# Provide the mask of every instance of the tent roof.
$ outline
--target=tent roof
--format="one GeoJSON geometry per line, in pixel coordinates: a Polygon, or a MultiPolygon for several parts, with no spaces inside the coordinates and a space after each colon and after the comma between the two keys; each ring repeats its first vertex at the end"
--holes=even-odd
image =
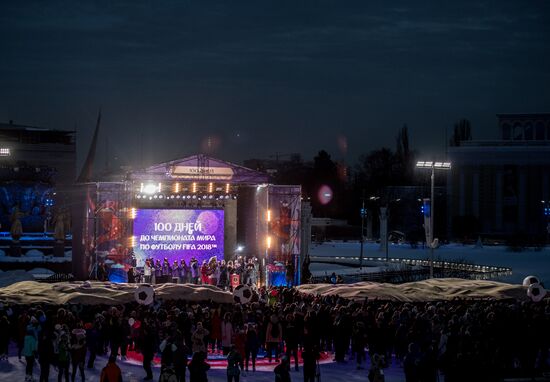
{"type": "Polygon", "coordinates": [[[153,165],[142,170],[132,172],[130,176],[133,180],[177,181],[213,181],[242,184],[260,184],[269,182],[269,177],[267,174],[257,171],[229,162],[207,156],[200,154],[153,165]]]}

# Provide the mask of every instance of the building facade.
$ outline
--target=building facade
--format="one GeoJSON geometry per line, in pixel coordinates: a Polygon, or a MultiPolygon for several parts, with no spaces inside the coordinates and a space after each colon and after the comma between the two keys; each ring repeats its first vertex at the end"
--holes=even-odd
{"type": "Polygon", "coordinates": [[[548,217],[545,212],[550,196],[550,114],[497,114],[500,139],[492,141],[461,141],[459,146],[449,148],[448,156],[453,168],[449,173],[447,179],[448,228],[451,237],[459,238],[474,229],[481,236],[503,238],[517,234],[524,234],[530,237],[543,237],[548,234],[548,217]]]}

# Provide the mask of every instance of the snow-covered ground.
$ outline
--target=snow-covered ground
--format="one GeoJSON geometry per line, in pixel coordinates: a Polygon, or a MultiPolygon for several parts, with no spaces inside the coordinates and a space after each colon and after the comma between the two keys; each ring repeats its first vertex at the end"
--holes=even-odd
{"type": "MultiPolygon", "coordinates": [[[[355,362],[350,361],[346,364],[342,364],[330,363],[321,365],[321,381],[345,381],[350,382],[359,381],[363,382],[368,380],[367,376],[368,372],[368,365],[362,370],[356,370],[355,362]]],[[[10,357],[8,362],[4,361],[0,361],[0,381],[25,381],[25,360],[20,361],[15,357],[10,357]]],[[[117,363],[121,369],[124,382],[141,382],[145,374],[140,364],[130,361],[119,361],[117,363]]],[[[250,371],[241,376],[241,381],[246,382],[270,382],[274,381],[273,367],[276,365],[274,361],[273,366],[259,368],[254,373],[250,371]]],[[[101,370],[106,364],[108,360],[104,357],[98,357],[96,361],[94,369],[86,369],[86,382],[98,382],[101,370]]],[[[386,378],[386,382],[400,382],[405,381],[404,373],[402,368],[396,365],[392,366],[384,370],[386,378]]],[[[220,367],[211,369],[208,373],[208,380],[211,382],[223,382],[227,381],[226,370],[220,367]]],[[[291,375],[292,381],[303,381],[303,371],[301,366],[298,372],[292,370],[291,375]]],[[[153,381],[159,381],[160,368],[157,365],[153,370],[153,381]]],[[[34,379],[38,381],[39,373],[39,365],[35,362],[34,373],[34,379]]],[[[56,380],[57,376],[56,370],[52,367],[50,371],[50,380],[56,380]]],[[[80,381],[79,373],[75,381],[80,381]]],[[[186,380],[190,380],[187,373],[186,380]]]]}
{"type": "MultiPolygon", "coordinates": [[[[538,251],[527,249],[521,252],[511,252],[504,246],[486,246],[477,249],[474,245],[448,244],[440,247],[434,251],[434,258],[449,261],[458,260],[476,264],[507,267],[512,268],[512,275],[497,277],[493,280],[511,283],[521,283],[524,277],[528,275],[535,275],[550,285],[550,246],[538,251]]],[[[345,257],[358,257],[360,253],[360,244],[356,242],[327,242],[322,244],[313,244],[310,250],[310,256],[345,257]]],[[[429,259],[429,250],[421,248],[414,249],[408,244],[390,244],[388,251],[389,257],[415,259],[429,259]]],[[[317,275],[326,273],[330,274],[333,270],[337,273],[354,273],[355,269],[343,266],[318,263],[320,264],[312,264],[311,271],[317,275]]],[[[364,249],[364,257],[384,257],[385,253],[380,250],[380,245],[375,243],[366,243],[364,249]]]]}

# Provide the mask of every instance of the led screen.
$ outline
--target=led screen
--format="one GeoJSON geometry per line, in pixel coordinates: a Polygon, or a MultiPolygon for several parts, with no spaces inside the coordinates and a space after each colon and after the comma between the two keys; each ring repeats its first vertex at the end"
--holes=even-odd
{"type": "Polygon", "coordinates": [[[196,257],[200,264],[204,260],[208,260],[215,255],[219,260],[223,259],[224,249],[224,210],[156,209],[142,209],[136,211],[133,227],[133,233],[135,240],[135,252],[139,267],[143,264],[144,259],[148,258],[161,259],[167,258],[171,262],[183,259],[188,263],[191,257],[196,257]]]}

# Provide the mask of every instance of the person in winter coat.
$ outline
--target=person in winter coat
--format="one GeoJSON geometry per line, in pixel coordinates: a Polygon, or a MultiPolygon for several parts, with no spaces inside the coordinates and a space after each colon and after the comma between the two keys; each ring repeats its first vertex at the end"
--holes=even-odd
{"type": "Polygon", "coordinates": [[[416,382],[420,381],[420,376],[421,372],[420,370],[422,358],[419,347],[416,343],[410,343],[408,347],[408,352],[404,358],[403,367],[404,365],[405,380],[408,382],[416,382]]]}
{"type": "Polygon", "coordinates": [[[140,346],[143,357],[143,362],[142,364],[143,368],[146,373],[146,377],[143,379],[147,381],[152,380],[153,376],[152,371],[151,364],[153,360],[155,351],[155,330],[147,318],[142,323],[140,329],[141,329],[140,336],[140,346]]]}
{"type": "Polygon", "coordinates": [[[192,339],[192,349],[193,353],[202,352],[206,354],[207,349],[205,341],[205,337],[207,337],[209,333],[208,330],[207,330],[203,327],[202,322],[198,322],[195,331],[193,332],[192,339]]]}
{"type": "Polygon", "coordinates": [[[201,282],[203,285],[207,285],[209,280],[208,281],[209,271],[210,269],[206,260],[203,260],[200,270],[201,278],[201,282]]]}
{"type": "Polygon", "coordinates": [[[304,345],[304,348],[302,353],[303,363],[304,361],[303,368],[304,382],[315,382],[315,378],[317,373],[317,361],[320,357],[320,355],[317,346],[310,342],[309,342],[304,345]]]}
{"type": "Polygon", "coordinates": [[[22,351],[22,356],[24,356],[26,361],[26,376],[25,381],[33,381],[33,367],[38,348],[37,344],[37,340],[34,335],[34,332],[30,326],[24,338],[24,343],[22,351]]]}
{"type": "Polygon", "coordinates": [[[190,354],[190,350],[184,343],[183,337],[178,336],[175,341],[177,347],[173,355],[174,363],[174,369],[176,376],[178,382],[185,382],[186,378],[186,370],[188,362],[188,355],[190,354]]]}
{"type": "Polygon", "coordinates": [[[184,259],[183,258],[180,262],[180,275],[181,283],[189,283],[190,281],[190,269],[184,259]]]}
{"type": "Polygon", "coordinates": [[[215,352],[216,348],[219,352],[222,348],[221,343],[222,334],[221,336],[221,325],[222,321],[220,315],[219,309],[213,309],[211,317],[211,324],[210,341],[211,339],[212,352],[215,352]]]}
{"type": "Polygon", "coordinates": [[[380,355],[376,353],[372,358],[371,367],[368,374],[368,378],[370,382],[385,382],[385,377],[382,369],[386,368],[387,366],[386,360],[384,355],[380,355]]]}
{"type": "Polygon", "coordinates": [[[147,283],[151,283],[152,281],[152,273],[153,273],[151,261],[150,260],[146,260],[144,266],[143,272],[144,278],[144,282],[147,283]]]}
{"type": "Polygon", "coordinates": [[[120,369],[116,363],[116,356],[110,356],[108,363],[102,370],[100,377],[100,382],[122,382],[122,374],[120,369]]]}
{"type": "Polygon", "coordinates": [[[205,361],[205,353],[201,352],[194,353],[191,361],[188,367],[190,375],[190,382],[208,382],[207,373],[211,366],[205,361]]]}
{"type": "Polygon", "coordinates": [[[289,359],[285,356],[283,356],[280,363],[276,366],[274,370],[275,376],[275,382],[291,382],[290,371],[290,363],[289,359]]]}
{"type": "Polygon", "coordinates": [[[50,366],[53,362],[54,352],[53,339],[50,331],[45,330],[41,332],[38,343],[38,353],[40,368],[40,382],[48,382],[50,370],[50,366]]]}
{"type": "Polygon", "coordinates": [[[298,332],[294,321],[294,317],[291,313],[286,316],[286,325],[283,331],[283,337],[286,347],[286,354],[290,361],[293,354],[295,363],[295,370],[297,371],[299,370],[298,363],[298,332]]]}
{"type": "Polygon", "coordinates": [[[222,260],[219,269],[220,269],[220,273],[218,281],[218,287],[221,289],[225,290],[229,284],[229,280],[227,267],[225,263],[225,260],[222,260]]]}
{"type": "Polygon", "coordinates": [[[270,321],[267,326],[266,333],[266,346],[270,364],[271,363],[273,351],[275,352],[275,356],[277,363],[279,359],[279,345],[282,340],[282,327],[276,315],[274,314],[270,317],[270,321]]]}
{"type": "Polygon", "coordinates": [[[64,376],[66,382],[70,381],[69,380],[69,372],[70,350],[70,346],[69,337],[65,329],[61,329],[56,345],[57,351],[58,382],[61,382],[64,376]]]}
{"type": "Polygon", "coordinates": [[[234,346],[236,351],[240,354],[242,359],[246,358],[245,357],[246,337],[246,333],[244,328],[238,328],[235,332],[234,339],[234,346]]]}
{"type": "Polygon", "coordinates": [[[171,267],[172,271],[171,277],[172,275],[172,281],[174,281],[177,283],[181,283],[180,274],[181,273],[180,266],[177,260],[174,260],[173,262],[172,269],[171,267]]]}
{"type": "Polygon", "coordinates": [[[200,267],[197,260],[193,257],[190,262],[191,282],[194,284],[199,284],[200,276],[200,267]]]}
{"type": "Polygon", "coordinates": [[[352,342],[352,348],[356,355],[357,367],[356,365],[357,370],[364,369],[362,364],[366,359],[365,350],[367,338],[366,337],[366,331],[364,323],[361,321],[357,321],[353,331],[352,342]]]}
{"type": "Polygon", "coordinates": [[[231,320],[231,313],[226,312],[221,323],[221,342],[224,356],[228,354],[231,346],[234,332],[233,333],[233,328],[231,320]]]}
{"type": "Polygon", "coordinates": [[[96,355],[102,351],[101,346],[101,319],[97,316],[93,324],[91,323],[86,324],[86,343],[90,354],[88,359],[87,366],[88,369],[93,369],[96,355]]]}
{"type": "Polygon", "coordinates": [[[77,328],[72,331],[72,338],[73,340],[71,346],[71,355],[72,373],[71,378],[72,382],[76,381],[75,380],[77,369],[79,369],[81,377],[82,382],[84,382],[85,378],[84,365],[87,351],[86,342],[86,334],[85,330],[81,328],[77,328]]]}
{"type": "Polygon", "coordinates": [[[241,372],[243,368],[243,362],[241,354],[236,350],[235,346],[231,346],[231,349],[227,357],[227,378],[228,382],[239,382],[241,372]]]}
{"type": "Polygon", "coordinates": [[[254,373],[255,371],[256,359],[258,352],[260,344],[256,325],[250,323],[247,325],[246,330],[245,356],[245,365],[247,373],[249,369],[249,360],[252,359],[252,369],[254,373]]]}
{"type": "Polygon", "coordinates": [[[2,315],[0,318],[0,360],[7,359],[8,355],[8,351],[10,339],[10,321],[6,315],[2,315]]]}

